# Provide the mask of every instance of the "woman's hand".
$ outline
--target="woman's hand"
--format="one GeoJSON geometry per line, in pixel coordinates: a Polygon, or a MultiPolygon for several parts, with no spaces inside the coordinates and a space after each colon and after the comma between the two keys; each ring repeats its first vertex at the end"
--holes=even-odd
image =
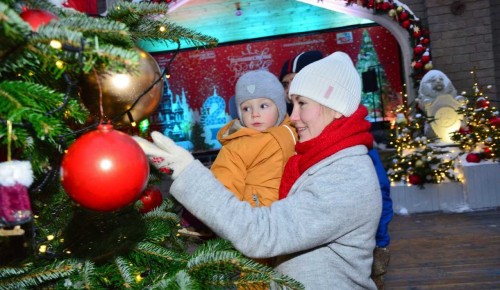
{"type": "Polygon", "coordinates": [[[160,171],[173,176],[172,179],[175,179],[195,158],[186,150],[180,146],[176,145],[174,141],[159,132],[155,131],[151,134],[154,144],[138,136],[133,136],[133,139],[138,143],[155,167],[160,171]]]}

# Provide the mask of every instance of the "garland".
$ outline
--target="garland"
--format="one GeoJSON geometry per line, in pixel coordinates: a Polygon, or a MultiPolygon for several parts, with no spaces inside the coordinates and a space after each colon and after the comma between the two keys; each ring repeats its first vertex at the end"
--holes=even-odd
{"type": "Polygon", "coordinates": [[[386,14],[408,31],[413,49],[413,55],[411,65],[413,69],[412,77],[416,86],[418,86],[420,81],[427,71],[432,70],[433,66],[431,57],[430,48],[429,30],[422,26],[419,18],[410,10],[408,6],[396,0],[345,0],[347,6],[355,4],[368,9],[372,9],[379,14],[386,14]]]}

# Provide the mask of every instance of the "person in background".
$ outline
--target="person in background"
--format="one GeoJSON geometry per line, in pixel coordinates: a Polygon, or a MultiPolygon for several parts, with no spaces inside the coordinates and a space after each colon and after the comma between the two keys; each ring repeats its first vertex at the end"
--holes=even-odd
{"type": "MultiPolygon", "coordinates": [[[[392,219],[393,215],[392,200],[390,194],[390,182],[388,178],[387,173],[380,159],[378,152],[376,148],[371,148],[368,153],[372,160],[376,170],[382,194],[383,205],[383,209],[376,235],[376,247],[374,251],[374,260],[372,272],[372,278],[375,282],[379,290],[383,289],[384,282],[383,277],[387,270],[390,258],[390,253],[388,247],[390,243],[390,238],[388,226],[392,219]]],[[[292,110],[291,101],[288,97],[288,91],[295,76],[304,67],[314,62],[323,58],[323,54],[319,51],[315,50],[311,50],[299,54],[291,60],[288,60],[283,64],[279,78],[287,94],[287,110],[292,110]]]]}
{"type": "Polygon", "coordinates": [[[376,289],[375,283],[370,278],[375,242],[375,235],[382,207],[380,188],[373,164],[366,151],[373,145],[373,138],[369,131],[370,124],[366,119],[367,109],[360,104],[361,92],[361,80],[348,55],[341,52],[336,52],[331,55],[307,66],[297,74],[290,88],[294,109],[290,118],[298,130],[299,140],[295,147],[296,154],[288,159],[280,186],[280,196],[287,196],[266,207],[253,207],[248,203],[240,200],[215,178],[212,173],[187,151],[159,132],[152,132],[153,144],[139,137],[133,137],[151,159],[165,161],[153,164],[159,168],[166,167],[171,168],[173,181],[170,193],[191,212],[210,227],[217,235],[231,242],[235,248],[248,257],[257,258],[277,257],[276,270],[302,283],[306,289],[376,289]]]}
{"type": "Polygon", "coordinates": [[[292,102],[289,97],[289,90],[291,82],[296,74],[304,67],[309,64],[323,58],[323,55],[320,51],[314,50],[311,51],[303,52],[298,55],[292,59],[286,60],[282,67],[280,74],[279,79],[285,89],[287,105],[287,113],[290,115],[293,109],[292,102]]]}

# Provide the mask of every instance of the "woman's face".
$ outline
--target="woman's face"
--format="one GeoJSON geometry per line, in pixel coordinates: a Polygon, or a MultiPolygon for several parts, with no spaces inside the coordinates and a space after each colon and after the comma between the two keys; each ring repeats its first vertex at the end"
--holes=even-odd
{"type": "Polygon", "coordinates": [[[322,105],[308,98],[298,95],[292,95],[293,109],[290,119],[294,124],[297,130],[300,142],[305,142],[319,136],[326,126],[336,119],[340,118],[342,116],[340,113],[322,105]]]}

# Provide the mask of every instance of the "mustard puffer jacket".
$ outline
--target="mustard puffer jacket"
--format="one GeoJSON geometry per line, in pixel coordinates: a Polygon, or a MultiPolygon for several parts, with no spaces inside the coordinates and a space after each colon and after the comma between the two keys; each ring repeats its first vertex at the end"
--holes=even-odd
{"type": "Polygon", "coordinates": [[[285,164],[294,153],[297,136],[295,128],[291,126],[288,115],[281,124],[262,132],[242,126],[238,119],[234,119],[219,130],[217,137],[222,147],[211,167],[211,170],[217,179],[239,199],[249,202],[253,207],[268,206],[278,199],[278,192],[285,164]]]}

